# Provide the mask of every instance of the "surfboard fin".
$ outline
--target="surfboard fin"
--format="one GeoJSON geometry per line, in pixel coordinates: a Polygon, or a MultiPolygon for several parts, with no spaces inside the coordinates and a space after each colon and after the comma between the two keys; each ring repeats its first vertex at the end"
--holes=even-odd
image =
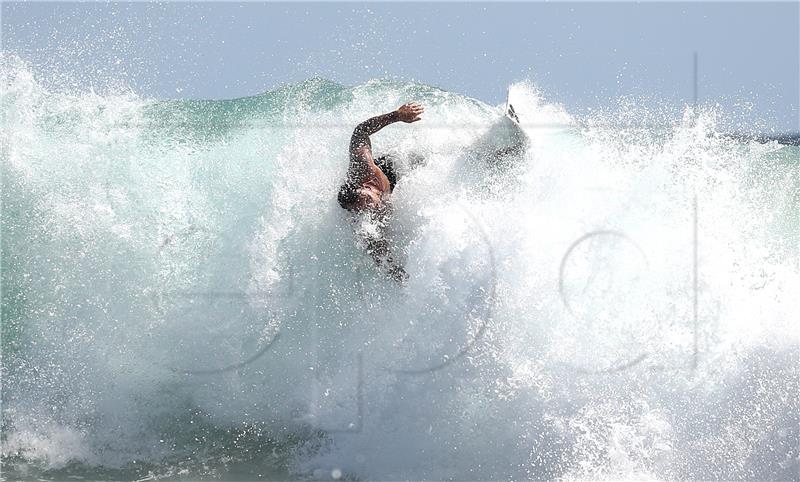
{"type": "Polygon", "coordinates": [[[507,91],[506,114],[506,116],[518,124],[520,122],[518,117],[513,106],[510,102],[510,87],[507,91]]]}
{"type": "Polygon", "coordinates": [[[520,122],[518,116],[515,111],[512,105],[509,102],[506,114],[508,116],[513,120],[518,123],[520,122]]]}

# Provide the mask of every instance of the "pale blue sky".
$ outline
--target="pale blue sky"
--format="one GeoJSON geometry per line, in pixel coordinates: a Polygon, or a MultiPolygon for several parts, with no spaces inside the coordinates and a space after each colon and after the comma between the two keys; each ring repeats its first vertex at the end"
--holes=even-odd
{"type": "Polygon", "coordinates": [[[319,76],[350,85],[378,77],[413,79],[496,104],[502,102],[507,84],[527,77],[535,81],[549,99],[564,104],[571,113],[583,113],[586,109],[613,105],[623,95],[645,96],[673,106],[692,101],[692,54],[698,51],[700,101],[720,103],[738,126],[760,122],[765,129],[800,131],[799,3],[714,2],[710,3],[293,3],[2,3],[2,48],[29,61],[45,82],[101,89],[120,82],[150,97],[230,98],[256,94],[283,84],[319,76]]]}

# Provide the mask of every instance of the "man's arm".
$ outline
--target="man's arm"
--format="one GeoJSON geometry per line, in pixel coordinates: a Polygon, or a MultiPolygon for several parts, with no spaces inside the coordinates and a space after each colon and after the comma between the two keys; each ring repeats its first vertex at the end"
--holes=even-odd
{"type": "Polygon", "coordinates": [[[360,140],[365,139],[368,141],[369,136],[377,132],[384,127],[399,120],[399,115],[397,109],[395,111],[377,116],[371,118],[359,124],[355,129],[351,140],[360,140]]]}
{"type": "Polygon", "coordinates": [[[350,147],[351,162],[359,163],[372,159],[370,136],[390,124],[399,121],[410,123],[420,120],[420,115],[424,112],[424,108],[420,104],[414,103],[409,103],[402,106],[393,112],[373,117],[359,124],[355,129],[351,138],[350,147]]]}

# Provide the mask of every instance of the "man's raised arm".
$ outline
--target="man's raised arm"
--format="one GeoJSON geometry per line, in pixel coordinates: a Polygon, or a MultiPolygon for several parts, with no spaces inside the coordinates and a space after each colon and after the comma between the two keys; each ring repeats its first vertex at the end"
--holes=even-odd
{"type": "Polygon", "coordinates": [[[364,147],[371,147],[369,136],[377,132],[384,127],[394,122],[401,121],[408,123],[414,122],[420,120],[420,115],[424,112],[424,108],[420,104],[414,103],[408,103],[394,111],[389,113],[373,117],[359,124],[355,129],[351,138],[350,148],[351,154],[356,154],[364,147]]]}

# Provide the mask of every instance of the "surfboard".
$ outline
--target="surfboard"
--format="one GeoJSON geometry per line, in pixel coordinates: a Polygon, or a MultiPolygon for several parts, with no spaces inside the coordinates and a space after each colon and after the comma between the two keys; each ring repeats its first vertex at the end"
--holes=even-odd
{"type": "Polygon", "coordinates": [[[486,132],[472,144],[468,150],[466,165],[475,162],[483,165],[487,165],[497,168],[497,172],[506,172],[509,167],[516,165],[524,155],[529,145],[529,140],[520,123],[520,114],[515,107],[512,92],[507,92],[506,104],[497,106],[497,112],[498,116],[493,118],[486,132]]]}
{"type": "Polygon", "coordinates": [[[511,90],[508,88],[504,112],[503,120],[492,133],[494,139],[497,157],[504,157],[508,155],[520,155],[526,149],[528,142],[527,136],[520,124],[520,117],[512,102],[512,97],[511,90]]]}
{"type": "Polygon", "coordinates": [[[510,89],[507,89],[507,97],[505,111],[505,115],[511,120],[519,126],[520,121],[518,116],[511,102],[510,89]]]}

